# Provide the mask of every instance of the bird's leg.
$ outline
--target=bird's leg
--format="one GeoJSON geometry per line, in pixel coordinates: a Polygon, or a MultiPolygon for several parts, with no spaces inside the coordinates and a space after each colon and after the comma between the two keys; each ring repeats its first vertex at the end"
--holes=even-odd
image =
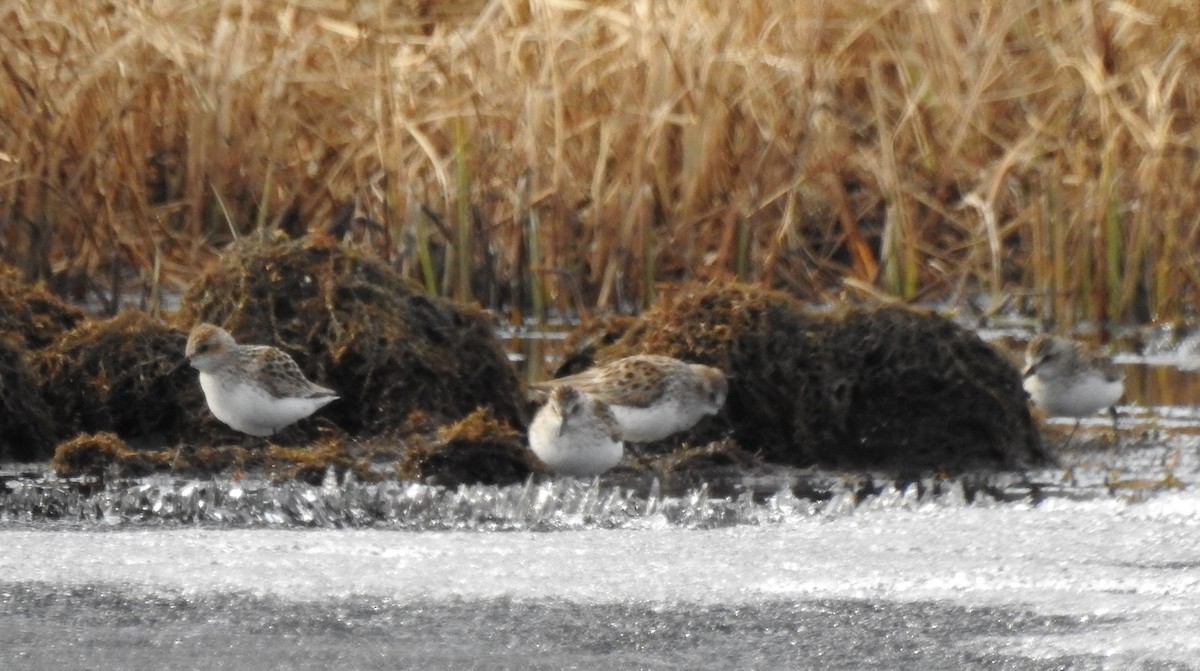
{"type": "Polygon", "coordinates": [[[1065,441],[1060,449],[1065,450],[1070,444],[1074,436],[1078,430],[1080,426],[1082,418],[1076,418],[1076,421],[1072,430],[1065,441]]]}
{"type": "Polygon", "coordinates": [[[189,447],[181,440],[178,445],[170,466],[170,471],[173,473],[177,471],[180,459],[186,447],[189,447]]]}

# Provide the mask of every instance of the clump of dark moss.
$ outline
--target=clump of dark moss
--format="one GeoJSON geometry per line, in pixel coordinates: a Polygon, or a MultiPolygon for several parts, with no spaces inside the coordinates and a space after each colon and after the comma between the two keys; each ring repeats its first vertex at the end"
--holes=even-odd
{"type": "MultiPolygon", "coordinates": [[[[1029,409],[1020,374],[1010,360],[967,330],[933,313],[894,307],[875,310],[849,310],[834,316],[832,336],[853,346],[836,346],[832,381],[841,394],[831,399],[833,412],[840,413],[841,421],[825,430],[826,434],[850,439],[859,447],[854,451],[872,463],[894,463],[899,466],[956,468],[976,466],[1015,467],[1049,462],[1029,409]]],[[[812,454],[819,463],[838,463],[845,453],[832,440],[817,444],[812,454]]]]}
{"type": "Polygon", "coordinates": [[[354,469],[356,462],[342,437],[332,437],[305,448],[291,448],[272,446],[267,456],[280,467],[275,479],[284,480],[296,480],[315,485],[322,482],[327,471],[331,468],[340,474],[354,469]]]}
{"type": "Polygon", "coordinates": [[[638,318],[630,315],[608,315],[586,321],[568,335],[563,347],[564,355],[563,361],[554,372],[554,377],[562,377],[580,372],[593,366],[598,351],[615,343],[638,322],[638,318]]]}
{"type": "MultiPolygon", "coordinates": [[[[667,496],[681,496],[704,489],[711,495],[724,498],[735,498],[746,493],[745,475],[764,465],[761,458],[744,450],[735,440],[727,438],[700,445],[691,446],[685,445],[674,451],[659,457],[650,464],[638,464],[643,473],[653,473],[659,484],[661,494],[667,496]]],[[[635,483],[632,488],[639,489],[635,483]]]]}
{"type": "Polygon", "coordinates": [[[92,434],[83,433],[57,447],[50,465],[60,477],[92,476],[99,477],[112,473],[123,477],[144,475],[154,470],[155,462],[153,458],[133,450],[115,434],[106,432],[92,434]]]}
{"type": "Polygon", "coordinates": [[[235,474],[248,468],[261,466],[265,459],[264,451],[260,449],[248,449],[239,445],[204,445],[193,448],[179,448],[172,463],[172,470],[177,473],[203,475],[219,473],[228,473],[235,474]]]}
{"type": "Polygon", "coordinates": [[[193,369],[175,367],[183,358],[186,335],[139,311],[127,311],[112,319],[89,321],[66,333],[36,355],[36,368],[43,381],[43,389],[60,430],[69,435],[78,432],[114,432],[126,440],[137,441],[149,446],[186,438],[193,439],[204,430],[199,420],[204,401],[193,369]]]}
{"type": "Polygon", "coordinates": [[[23,281],[18,271],[8,266],[0,264],[0,340],[4,340],[17,347],[32,350],[43,348],[51,343],[62,333],[73,328],[85,318],[82,311],[62,301],[40,286],[31,285],[23,281]]]}
{"type": "Polygon", "coordinates": [[[522,400],[517,376],[492,332],[492,323],[483,311],[426,295],[379,260],[363,256],[323,236],[311,235],[301,240],[275,243],[244,239],[230,247],[221,259],[187,290],[178,320],[185,329],[203,321],[224,325],[241,343],[277,345],[293,356],[311,379],[336,390],[342,398],[319,412],[350,433],[373,435],[386,433],[418,409],[447,422],[460,419],[481,405],[491,407],[497,416],[517,425],[522,422],[522,400]]]}
{"type": "Polygon", "coordinates": [[[54,425],[50,409],[42,397],[40,387],[27,364],[23,349],[0,338],[0,461],[41,461],[51,454],[55,446],[54,425]]]}
{"type": "Polygon", "coordinates": [[[497,419],[489,409],[482,408],[453,424],[441,428],[435,441],[412,445],[405,453],[397,467],[400,479],[420,479],[432,484],[454,487],[463,484],[483,484],[506,485],[524,481],[537,467],[535,459],[525,444],[524,437],[505,422],[497,419]]]}
{"type": "Polygon", "coordinates": [[[829,467],[957,470],[978,467],[1017,467],[1046,461],[1017,371],[1011,363],[972,333],[936,315],[900,307],[849,308],[833,313],[812,313],[788,294],[741,285],[692,289],[659,304],[619,341],[597,355],[600,362],[639,352],[665,354],[718,367],[730,374],[730,394],[718,421],[705,420],[683,437],[694,444],[720,438],[731,427],[736,441],[772,462],[799,466],[820,465],[829,467]]]}
{"type": "Polygon", "coordinates": [[[209,476],[219,473],[225,473],[237,478],[243,473],[260,471],[274,465],[268,450],[260,446],[253,447],[231,444],[193,446],[186,444],[182,444],[176,448],[160,451],[163,470],[178,474],[197,476],[209,476]]]}
{"type": "Polygon", "coordinates": [[[734,440],[722,440],[696,446],[686,446],[661,457],[656,463],[657,469],[665,473],[677,473],[732,468],[743,470],[762,465],[761,459],[745,451],[734,440]]]}

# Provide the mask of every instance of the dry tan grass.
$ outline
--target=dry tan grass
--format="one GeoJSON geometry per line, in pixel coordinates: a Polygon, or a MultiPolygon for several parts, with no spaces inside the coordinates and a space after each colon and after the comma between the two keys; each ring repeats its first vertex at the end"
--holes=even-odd
{"type": "Polygon", "coordinates": [[[323,227],[350,198],[380,227],[358,226],[355,233],[434,291],[540,310],[530,292],[543,292],[547,305],[586,310],[648,302],[662,285],[680,279],[743,278],[818,296],[843,290],[913,298],[956,297],[982,290],[1029,297],[1032,308],[1055,319],[1177,317],[1196,304],[1200,227],[1197,111],[1200,92],[1200,9],[1191,1],[1091,2],[1048,0],[633,1],[533,0],[390,2],[375,0],[83,2],[12,0],[0,13],[0,231],[4,257],[67,291],[107,277],[106,283],[187,281],[230,235],[281,226],[289,209],[310,227],[323,227]]]}

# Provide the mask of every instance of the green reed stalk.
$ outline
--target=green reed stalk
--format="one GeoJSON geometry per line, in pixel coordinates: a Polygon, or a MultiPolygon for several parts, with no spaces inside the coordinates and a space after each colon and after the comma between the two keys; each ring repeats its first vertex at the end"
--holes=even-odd
{"type": "MultiPolygon", "coordinates": [[[[1037,315],[1041,320],[1051,319],[1058,320],[1064,313],[1063,307],[1068,299],[1067,282],[1066,278],[1069,270],[1066,252],[1066,226],[1059,217],[1061,200],[1061,194],[1057,185],[1051,184],[1046,187],[1044,199],[1045,204],[1042,218],[1047,239],[1044,247],[1039,250],[1040,262],[1045,270],[1038,288],[1043,293],[1039,297],[1037,315]]],[[[1034,223],[1033,228],[1039,228],[1038,224],[1034,223]]]]}
{"type": "MultiPolygon", "coordinates": [[[[1040,298],[1050,278],[1045,262],[1046,254],[1049,244],[1047,226],[1025,225],[1030,243],[1027,261],[1032,279],[1032,294],[1036,299],[1034,303],[1036,316],[1040,316],[1043,311],[1040,298]]],[[[1048,221],[1043,200],[1041,216],[1043,221],[1048,221]]],[[[1003,288],[997,288],[997,297],[1003,288]]]]}
{"type": "Polygon", "coordinates": [[[529,256],[529,262],[527,270],[531,296],[531,307],[536,325],[540,328],[545,325],[545,303],[543,281],[540,230],[540,219],[536,211],[530,209],[527,218],[527,241],[529,256]]]}
{"type": "MultiPolygon", "coordinates": [[[[1080,284],[1078,303],[1083,310],[1083,317],[1090,319],[1097,317],[1100,312],[1097,308],[1096,293],[1096,282],[1101,276],[1096,266],[1095,236],[1089,236],[1093,239],[1084,238],[1082,248],[1081,270],[1079,274],[1080,284]]],[[[1073,310],[1067,310],[1065,314],[1070,315],[1070,323],[1076,322],[1078,317],[1073,310]]],[[[1059,263],[1066,264],[1069,257],[1063,256],[1058,258],[1059,263]]],[[[1069,297],[1071,292],[1066,292],[1069,297]]],[[[1070,307],[1070,301],[1066,304],[1070,307]]]]}
{"type": "Polygon", "coordinates": [[[1156,256],[1154,285],[1150,289],[1151,294],[1150,301],[1152,314],[1156,319],[1169,308],[1177,310],[1178,306],[1177,298],[1171,288],[1175,285],[1172,281],[1173,271],[1172,260],[1178,257],[1179,243],[1176,237],[1176,226],[1163,226],[1162,240],[1160,244],[1159,252],[1156,256]]]}
{"type": "Polygon", "coordinates": [[[210,186],[222,215],[234,241],[240,238],[231,214],[216,184],[211,184],[210,186]]]}
{"type": "Polygon", "coordinates": [[[275,160],[268,160],[258,211],[255,224],[255,230],[260,233],[264,231],[266,224],[269,210],[270,196],[271,189],[275,167],[275,160]]]}
{"type": "Polygon", "coordinates": [[[905,300],[912,300],[918,293],[920,276],[919,269],[919,251],[920,239],[915,230],[912,222],[907,216],[904,222],[905,234],[903,242],[904,262],[904,291],[903,296],[905,300]]]}
{"type": "Polygon", "coordinates": [[[886,227],[884,277],[886,290],[891,294],[904,299],[908,299],[915,295],[917,274],[915,265],[916,251],[911,229],[902,210],[902,205],[893,202],[887,209],[888,223],[886,227]]]}
{"type": "MultiPolygon", "coordinates": [[[[531,176],[526,172],[518,180],[519,203],[518,213],[525,221],[525,242],[527,253],[527,267],[516,271],[526,273],[534,322],[538,331],[545,331],[545,280],[543,264],[540,215],[531,205],[531,176]]],[[[525,346],[526,363],[525,372],[527,382],[532,382],[543,378],[545,359],[545,341],[540,338],[526,339],[525,346]]],[[[521,311],[521,296],[514,296],[514,313],[521,311]]]]}
{"type": "Polygon", "coordinates": [[[656,282],[656,249],[653,236],[643,226],[642,245],[642,309],[649,309],[657,299],[656,282]]]}
{"type": "Polygon", "coordinates": [[[900,267],[897,261],[897,242],[898,234],[896,230],[897,226],[892,219],[894,212],[894,206],[887,207],[889,221],[885,226],[881,252],[884,264],[883,278],[886,291],[890,294],[898,295],[901,284],[900,267]]]}
{"type": "Polygon", "coordinates": [[[436,272],[429,246],[429,225],[426,221],[427,216],[417,204],[415,199],[410,192],[408,199],[408,224],[414,236],[414,245],[426,292],[432,295],[440,295],[436,272]]]}
{"type": "Polygon", "coordinates": [[[153,260],[149,282],[149,292],[148,303],[146,310],[153,318],[161,318],[162,312],[162,255],[161,248],[156,240],[154,244],[153,260]]]}
{"type": "Polygon", "coordinates": [[[1107,313],[1109,317],[1126,316],[1126,310],[1127,306],[1125,298],[1123,272],[1123,243],[1121,233],[1121,223],[1115,198],[1110,198],[1105,215],[1105,236],[1104,245],[1106,253],[1106,275],[1108,308],[1107,313]]]}
{"type": "Polygon", "coordinates": [[[471,230],[472,225],[470,213],[470,176],[467,162],[471,149],[463,119],[460,115],[454,120],[455,141],[456,187],[455,191],[456,207],[456,238],[458,275],[455,292],[457,300],[468,303],[472,297],[471,282],[472,237],[471,230]]]}
{"type": "Polygon", "coordinates": [[[740,283],[750,281],[750,256],[752,243],[751,226],[746,216],[738,215],[737,223],[736,257],[735,261],[736,275],[740,283]]]}

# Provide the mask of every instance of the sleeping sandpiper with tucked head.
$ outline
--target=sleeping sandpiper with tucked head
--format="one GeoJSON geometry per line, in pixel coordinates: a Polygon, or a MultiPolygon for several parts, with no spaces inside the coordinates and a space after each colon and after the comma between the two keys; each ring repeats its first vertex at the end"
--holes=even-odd
{"type": "Polygon", "coordinates": [[[619,423],[621,439],[631,442],[652,442],[690,428],[704,416],[717,413],[724,403],[728,389],[726,375],[718,369],[659,355],[633,355],[569,376],[535,384],[535,388],[546,390],[564,386],[571,386],[607,404],[619,423]]]}
{"type": "Polygon", "coordinates": [[[1043,334],[1035,337],[1027,348],[1024,375],[1024,387],[1037,407],[1048,415],[1081,418],[1094,414],[1117,403],[1124,391],[1124,372],[1109,359],[1088,351],[1080,344],[1068,339],[1043,334]]]}
{"type": "Polygon", "coordinates": [[[588,477],[600,474],[618,465],[623,453],[623,445],[618,434],[619,427],[613,413],[605,403],[569,386],[559,386],[551,391],[545,405],[538,411],[529,427],[529,445],[538,458],[556,473],[569,476],[588,477]]]}
{"type": "Polygon", "coordinates": [[[216,418],[236,430],[255,436],[270,436],[279,429],[308,416],[339,397],[334,391],[310,382],[290,356],[276,347],[239,345],[226,330],[204,322],[191,331],[186,347],[186,357],[199,372],[199,378],[208,406],[216,418]]]}

